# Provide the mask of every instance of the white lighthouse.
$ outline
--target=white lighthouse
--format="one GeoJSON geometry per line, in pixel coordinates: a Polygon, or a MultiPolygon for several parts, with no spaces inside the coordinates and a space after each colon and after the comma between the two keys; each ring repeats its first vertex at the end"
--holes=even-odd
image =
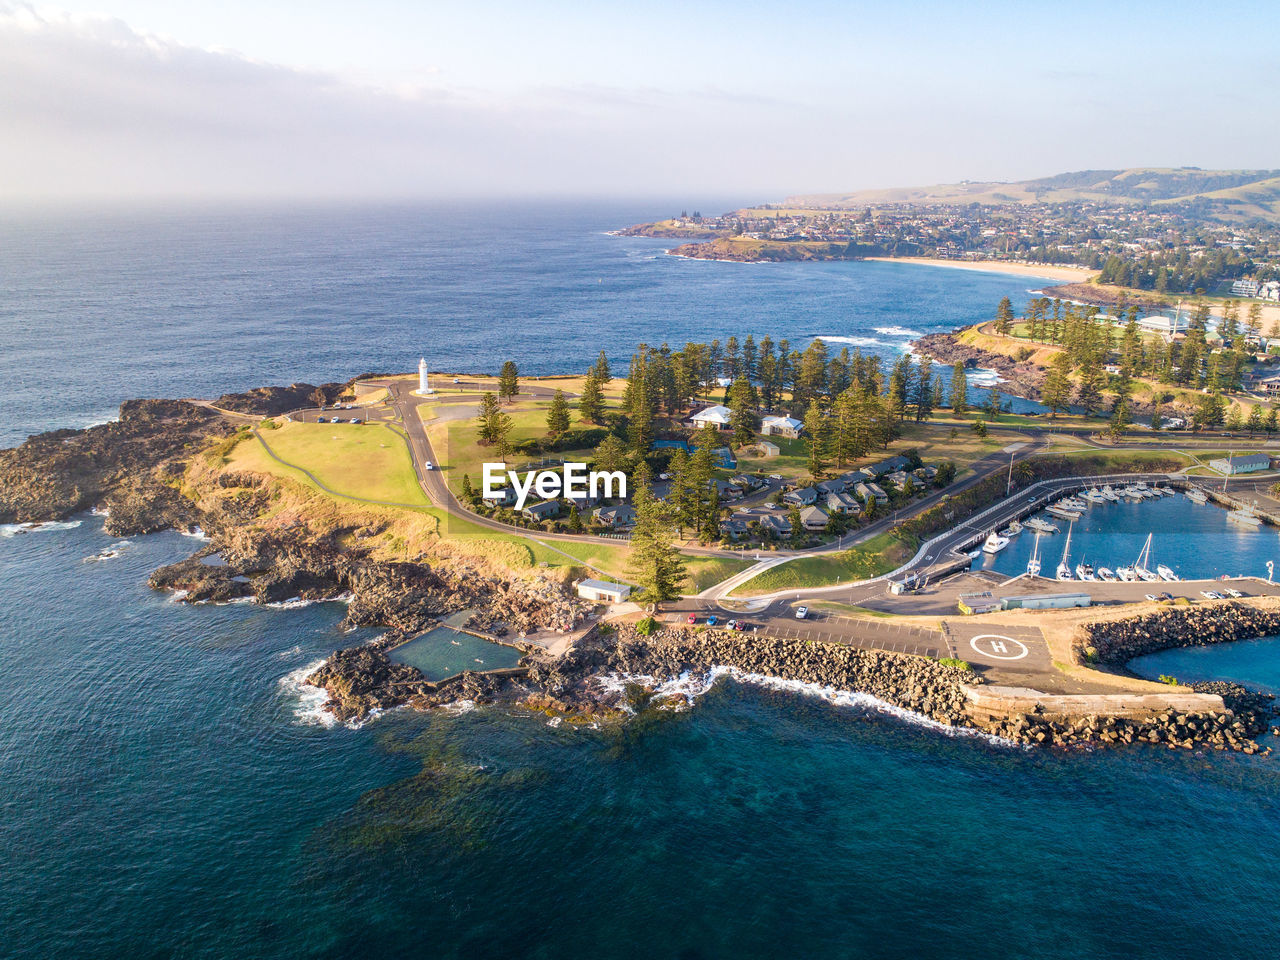
{"type": "Polygon", "coordinates": [[[419,380],[419,388],[415,392],[421,395],[428,395],[433,392],[429,386],[427,362],[424,357],[420,359],[418,370],[419,380]]]}

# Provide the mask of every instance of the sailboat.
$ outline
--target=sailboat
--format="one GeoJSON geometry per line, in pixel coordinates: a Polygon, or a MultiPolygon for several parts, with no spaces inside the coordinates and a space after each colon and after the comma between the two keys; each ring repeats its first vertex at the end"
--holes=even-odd
{"type": "Polygon", "coordinates": [[[1069,560],[1069,553],[1073,526],[1069,528],[1062,558],[1057,567],[1056,574],[1057,581],[1070,581],[1074,579],[1069,560]]]}
{"type": "Polygon", "coordinates": [[[1178,574],[1166,565],[1161,564],[1157,566],[1156,572],[1162,580],[1173,582],[1181,579],[1178,574]]]}
{"type": "Polygon", "coordinates": [[[1262,522],[1251,507],[1247,505],[1242,505],[1238,509],[1231,511],[1227,514],[1227,519],[1230,521],[1246,527],[1259,527],[1262,522]]]}
{"type": "Polygon", "coordinates": [[[1159,574],[1149,569],[1151,544],[1153,535],[1149,533],[1148,537],[1140,554],[1132,569],[1138,578],[1148,582],[1161,580],[1159,574]]]}
{"type": "Polygon", "coordinates": [[[1027,572],[1031,577],[1038,577],[1041,569],[1041,562],[1039,553],[1040,533],[1037,533],[1033,550],[1033,556],[1029,561],[1027,567],[1027,572]]]}

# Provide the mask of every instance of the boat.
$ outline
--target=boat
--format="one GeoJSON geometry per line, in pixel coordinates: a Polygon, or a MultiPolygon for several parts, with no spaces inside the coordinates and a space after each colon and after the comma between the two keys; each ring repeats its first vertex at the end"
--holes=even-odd
{"type": "Polygon", "coordinates": [[[1040,518],[1034,517],[1026,521],[1025,526],[1039,534],[1055,534],[1060,532],[1060,528],[1040,518]]]}
{"type": "Polygon", "coordinates": [[[1069,528],[1062,558],[1057,567],[1056,574],[1057,581],[1072,581],[1074,578],[1069,561],[1069,557],[1072,529],[1069,528]]]}
{"type": "Polygon", "coordinates": [[[1117,502],[1121,499],[1115,492],[1110,485],[1106,485],[1099,491],[1101,496],[1106,500],[1110,502],[1117,502]]]}
{"type": "Polygon", "coordinates": [[[1206,493],[1197,487],[1189,487],[1186,492],[1187,497],[1194,502],[1198,504],[1204,504],[1208,502],[1208,498],[1206,493]]]}
{"type": "Polygon", "coordinates": [[[1098,579],[1092,566],[1082,560],[1075,568],[1076,577],[1082,581],[1094,582],[1098,579]]]}
{"type": "Polygon", "coordinates": [[[1149,568],[1150,556],[1153,534],[1149,533],[1142,550],[1132,569],[1138,578],[1144,581],[1151,582],[1161,580],[1160,575],[1149,568]]]}
{"type": "Polygon", "coordinates": [[[1082,496],[1085,500],[1091,503],[1107,503],[1106,499],[1097,488],[1091,488],[1083,493],[1082,496]]]}
{"type": "Polygon", "coordinates": [[[1123,582],[1135,582],[1138,578],[1133,566],[1121,566],[1116,569],[1116,574],[1119,580],[1123,582]]]}
{"type": "Polygon", "coordinates": [[[1163,564],[1159,564],[1156,569],[1157,573],[1162,580],[1173,582],[1181,579],[1171,568],[1163,564]]]}
{"type": "Polygon", "coordinates": [[[1006,528],[1009,536],[1015,536],[1023,531],[1023,525],[1017,520],[1012,520],[1006,528]]]}
{"type": "Polygon", "coordinates": [[[996,554],[1008,546],[1010,540],[993,531],[987,538],[983,544],[982,551],[989,554],[996,554]]]}
{"type": "Polygon", "coordinates": [[[1118,578],[1114,571],[1106,566],[1097,568],[1096,573],[1098,580],[1105,582],[1117,582],[1118,578]]]}
{"type": "Polygon", "coordinates": [[[1057,505],[1065,509],[1069,510],[1082,512],[1087,509],[1088,504],[1082,499],[1075,497],[1068,497],[1059,501],[1057,505]]]}
{"type": "Polygon", "coordinates": [[[1073,522],[1081,518],[1082,514],[1081,512],[1071,510],[1058,505],[1047,507],[1045,512],[1057,518],[1073,522]]]}
{"type": "Polygon", "coordinates": [[[1041,534],[1037,533],[1033,550],[1033,556],[1028,562],[1027,569],[1027,573],[1033,577],[1039,576],[1041,568],[1041,563],[1039,551],[1040,538],[1041,534]]]}
{"type": "Polygon", "coordinates": [[[1263,523],[1250,506],[1245,505],[1228,513],[1227,519],[1242,526],[1254,528],[1258,527],[1263,523]]]}

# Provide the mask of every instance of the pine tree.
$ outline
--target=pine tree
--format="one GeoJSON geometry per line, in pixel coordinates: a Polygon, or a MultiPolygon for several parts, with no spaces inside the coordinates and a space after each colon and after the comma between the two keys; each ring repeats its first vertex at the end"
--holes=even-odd
{"type": "Polygon", "coordinates": [[[557,388],[549,407],[546,418],[549,439],[554,447],[568,431],[570,427],[570,415],[567,401],[562,390],[557,388]]]}
{"type": "Polygon", "coordinates": [[[518,368],[513,361],[508,360],[503,363],[499,376],[499,399],[510,403],[519,392],[518,377],[518,368]]]}
{"type": "Polygon", "coordinates": [[[809,472],[814,478],[822,475],[826,453],[827,431],[827,420],[817,400],[812,400],[804,417],[804,424],[809,450],[809,472]]]}
{"type": "Polygon", "coordinates": [[[925,356],[920,359],[915,379],[916,383],[915,392],[915,418],[917,422],[928,419],[932,412],[932,372],[931,361],[929,357],[925,356]]]}
{"type": "Polygon", "coordinates": [[[583,390],[578,403],[580,416],[583,421],[594,424],[602,422],[604,411],[604,397],[599,378],[594,369],[587,375],[584,383],[583,390]]]}
{"type": "Polygon", "coordinates": [[[962,417],[966,414],[968,409],[967,388],[967,380],[964,363],[958,360],[953,368],[951,383],[951,405],[953,416],[962,417]]]}
{"type": "Polygon", "coordinates": [[[639,597],[655,604],[678,597],[685,573],[684,560],[675,545],[673,528],[666,505],[652,496],[647,484],[641,483],[636,485],[633,501],[636,517],[631,536],[631,553],[630,569],[641,589],[639,597]]]}
{"type": "Polygon", "coordinates": [[[753,391],[749,382],[743,377],[738,377],[729,389],[729,406],[731,413],[732,439],[735,444],[742,445],[750,443],[754,439],[755,417],[753,410],[753,391]]]}
{"type": "Polygon", "coordinates": [[[1278,422],[1278,415],[1276,407],[1271,407],[1267,414],[1264,427],[1266,432],[1270,434],[1275,434],[1280,427],[1280,422],[1278,422]]]}
{"type": "Polygon", "coordinates": [[[478,436],[481,441],[492,443],[497,439],[495,429],[496,417],[500,415],[498,399],[492,392],[487,392],[482,395],[480,407],[477,419],[479,425],[478,436]]]}
{"type": "Polygon", "coordinates": [[[469,474],[464,473],[461,483],[461,490],[460,499],[466,503],[474,505],[477,499],[477,497],[472,485],[469,474]]]}
{"type": "Polygon", "coordinates": [[[1247,427],[1251,438],[1258,433],[1264,432],[1264,419],[1261,404],[1255,404],[1251,409],[1247,419],[1247,427]]]}
{"type": "Polygon", "coordinates": [[[1058,412],[1068,409],[1071,391],[1070,370],[1070,361],[1064,351],[1055,356],[1043,388],[1041,401],[1050,411],[1050,416],[1055,416],[1058,412]]]}
{"type": "Polygon", "coordinates": [[[623,443],[618,437],[609,434],[596,448],[593,454],[593,466],[597,471],[612,472],[617,471],[628,472],[631,465],[631,460],[623,443]]]}
{"type": "Polygon", "coordinates": [[[1010,299],[1008,296],[1002,298],[998,305],[996,316],[995,327],[998,334],[1005,335],[1009,334],[1013,319],[1013,311],[1010,299]]]}
{"type": "Polygon", "coordinates": [[[609,362],[604,351],[602,350],[593,368],[594,374],[602,387],[608,384],[612,378],[609,362]]]}

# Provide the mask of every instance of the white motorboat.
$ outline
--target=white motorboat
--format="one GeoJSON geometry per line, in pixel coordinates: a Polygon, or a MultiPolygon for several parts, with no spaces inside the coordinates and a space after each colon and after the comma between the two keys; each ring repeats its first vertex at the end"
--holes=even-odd
{"type": "Polygon", "coordinates": [[[984,542],[982,546],[982,551],[989,554],[995,554],[1006,548],[1010,542],[1009,538],[1004,537],[993,531],[984,542]]]}
{"type": "Polygon", "coordinates": [[[1106,485],[1099,491],[1104,500],[1111,502],[1117,502],[1121,499],[1115,492],[1110,485],[1106,485]]]}
{"type": "Polygon", "coordinates": [[[1202,490],[1196,487],[1189,487],[1186,492],[1187,498],[1198,504],[1204,504],[1208,502],[1208,497],[1202,490]]]}
{"type": "Polygon", "coordinates": [[[1045,512],[1060,519],[1072,522],[1081,518],[1082,513],[1058,505],[1054,505],[1047,508],[1045,512]]]}
{"type": "Polygon", "coordinates": [[[1002,535],[1013,537],[1021,533],[1023,529],[1023,525],[1017,520],[1013,520],[1008,525],[1005,531],[1002,531],[1002,535]]]}
{"type": "Polygon", "coordinates": [[[1135,582],[1138,578],[1133,566],[1121,566],[1116,569],[1116,573],[1120,581],[1125,582],[1135,582]]]}
{"type": "Polygon", "coordinates": [[[1083,499],[1091,503],[1099,504],[1108,502],[1097,488],[1091,488],[1082,494],[1083,499]]]}
{"type": "Polygon", "coordinates": [[[1041,534],[1037,533],[1033,550],[1033,556],[1028,562],[1027,569],[1027,573],[1033,577],[1039,576],[1041,568],[1040,550],[1039,552],[1041,534]]]}
{"type": "Polygon", "coordinates": [[[1262,520],[1254,513],[1253,509],[1247,506],[1243,506],[1235,510],[1229,512],[1227,516],[1228,520],[1244,527],[1258,528],[1262,523],[1262,520]]]}
{"type": "Polygon", "coordinates": [[[1037,517],[1033,517],[1026,521],[1025,526],[1039,534],[1055,534],[1061,531],[1057,526],[1037,517]]]}
{"type": "Polygon", "coordinates": [[[1084,500],[1077,497],[1067,497],[1058,502],[1058,506],[1068,510],[1077,511],[1082,512],[1087,509],[1088,504],[1084,500]]]}
{"type": "Polygon", "coordinates": [[[1114,571],[1106,566],[1097,568],[1096,573],[1098,580],[1105,582],[1117,582],[1118,578],[1114,571]]]}
{"type": "Polygon", "coordinates": [[[1162,580],[1173,582],[1181,579],[1171,568],[1163,564],[1157,565],[1156,572],[1162,580]]]}
{"type": "Polygon", "coordinates": [[[1075,572],[1078,579],[1082,581],[1094,582],[1098,579],[1092,566],[1083,561],[1075,565],[1075,572]]]}

